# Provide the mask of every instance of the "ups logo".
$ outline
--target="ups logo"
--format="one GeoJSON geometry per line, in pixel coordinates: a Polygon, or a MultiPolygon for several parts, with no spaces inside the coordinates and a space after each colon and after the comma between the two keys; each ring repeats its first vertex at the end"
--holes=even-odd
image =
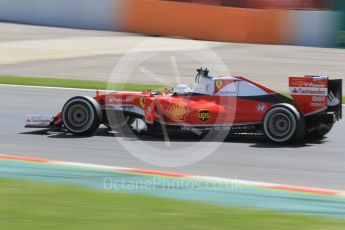
{"type": "Polygon", "coordinates": [[[207,122],[210,118],[211,117],[210,112],[210,111],[206,109],[202,109],[198,111],[198,116],[199,120],[203,122],[207,122]]]}

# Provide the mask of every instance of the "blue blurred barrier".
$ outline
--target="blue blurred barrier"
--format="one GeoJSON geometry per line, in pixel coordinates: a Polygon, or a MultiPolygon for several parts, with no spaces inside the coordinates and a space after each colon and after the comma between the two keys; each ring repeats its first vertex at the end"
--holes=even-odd
{"type": "Polygon", "coordinates": [[[336,47],[338,42],[337,35],[341,28],[341,21],[342,13],[338,12],[328,11],[290,11],[290,32],[293,38],[292,44],[295,45],[313,46],[320,47],[336,47]]]}

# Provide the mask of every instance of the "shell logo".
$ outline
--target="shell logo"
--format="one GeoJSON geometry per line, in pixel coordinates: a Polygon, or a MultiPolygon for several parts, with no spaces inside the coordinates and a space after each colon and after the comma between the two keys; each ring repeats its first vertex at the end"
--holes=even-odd
{"type": "Polygon", "coordinates": [[[171,103],[168,109],[169,114],[170,114],[172,119],[175,120],[184,120],[187,113],[187,109],[186,105],[185,105],[181,103],[173,103],[172,105],[171,103]]]}

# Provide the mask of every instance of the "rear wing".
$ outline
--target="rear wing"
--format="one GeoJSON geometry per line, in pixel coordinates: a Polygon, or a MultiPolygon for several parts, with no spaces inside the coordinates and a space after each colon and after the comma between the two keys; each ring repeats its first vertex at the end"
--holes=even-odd
{"type": "Polygon", "coordinates": [[[314,114],[323,113],[334,113],[336,119],[338,120],[342,118],[342,80],[340,79],[331,80],[326,76],[307,76],[303,77],[289,77],[289,85],[290,93],[296,104],[296,105],[305,116],[309,116],[314,114]]]}
{"type": "Polygon", "coordinates": [[[343,119],[342,118],[342,79],[334,79],[332,80],[328,80],[328,96],[329,100],[334,100],[332,101],[335,103],[338,101],[334,101],[336,99],[340,100],[339,101],[339,103],[335,106],[328,105],[328,111],[332,111],[336,112],[336,116],[337,120],[343,119]]]}

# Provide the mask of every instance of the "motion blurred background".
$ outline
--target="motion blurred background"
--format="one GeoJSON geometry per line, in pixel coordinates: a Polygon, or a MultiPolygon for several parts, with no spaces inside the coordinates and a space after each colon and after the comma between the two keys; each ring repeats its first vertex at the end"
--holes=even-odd
{"type": "Polygon", "coordinates": [[[95,29],[134,32],[152,35],[179,36],[196,39],[231,42],[250,43],[298,45],[325,47],[345,47],[345,2],[341,0],[215,0],[71,0],[0,0],[0,21],[89,29],[95,29]]]}
{"type": "MultiPolygon", "coordinates": [[[[194,72],[197,61],[181,55],[177,59],[180,78],[173,78],[176,69],[171,63],[173,51],[200,52],[187,46],[191,42],[203,45],[218,55],[235,76],[244,76],[285,94],[288,88],[288,76],[325,75],[345,80],[345,0],[339,0],[0,0],[0,84],[52,86],[92,89],[105,87],[116,65],[128,50],[146,40],[165,40],[177,42],[181,47],[158,46],[159,55],[143,62],[146,68],[163,80],[165,85],[194,82],[194,72]],[[164,37],[180,37],[184,39],[172,39],[164,37]]],[[[104,191],[104,178],[110,176],[129,186],[155,181],[160,178],[152,170],[167,170],[144,163],[135,158],[117,142],[125,137],[109,134],[105,128],[93,137],[77,138],[64,133],[51,133],[23,130],[23,117],[29,113],[56,113],[63,105],[67,99],[81,93],[75,90],[38,88],[1,85],[0,92],[0,140],[0,229],[38,229],[55,227],[55,229],[106,229],[177,229],[232,229],[344,229],[345,205],[344,198],[336,196],[334,191],[312,189],[310,193],[302,187],[293,187],[296,191],[288,191],[290,187],[274,189],[251,188],[248,184],[239,189],[217,190],[184,190],[184,182],[180,179],[181,186],[153,186],[147,191],[113,190],[127,193],[111,193],[104,191]],[[61,161],[111,165],[123,167],[148,169],[152,175],[134,171],[126,173],[94,168],[68,167],[51,164],[44,158],[61,161]],[[139,196],[143,194],[152,195],[173,200],[139,196]],[[77,187],[60,186],[60,183],[81,186],[77,187]],[[196,204],[189,202],[201,200],[207,203],[196,204]],[[285,211],[296,215],[284,215],[285,211]],[[34,183],[30,180],[45,183],[34,183]]],[[[212,156],[190,166],[172,169],[174,173],[183,173],[235,179],[257,181],[345,190],[344,179],[344,124],[343,120],[325,140],[289,147],[275,146],[253,139],[225,141],[212,156]]],[[[127,82],[137,91],[162,83],[137,67],[127,82]]],[[[125,139],[131,144],[138,144],[140,140],[158,148],[167,148],[163,140],[149,136],[142,139],[125,139]]],[[[196,140],[176,142],[178,156],[186,153],[185,148],[196,140]]],[[[83,91],[83,94],[94,95],[94,91],[83,91]]],[[[141,151],[151,151],[143,147],[141,151]]]]}

